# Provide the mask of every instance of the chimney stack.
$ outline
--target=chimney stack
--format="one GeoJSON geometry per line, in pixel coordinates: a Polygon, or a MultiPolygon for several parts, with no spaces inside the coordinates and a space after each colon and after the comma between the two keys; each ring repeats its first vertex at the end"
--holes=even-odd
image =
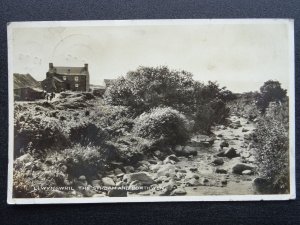
{"type": "Polygon", "coordinates": [[[53,63],[49,63],[49,69],[53,69],[53,63]]]}
{"type": "Polygon", "coordinates": [[[88,64],[86,63],[85,62],[84,66],[87,71],[88,69],[88,64]]]}

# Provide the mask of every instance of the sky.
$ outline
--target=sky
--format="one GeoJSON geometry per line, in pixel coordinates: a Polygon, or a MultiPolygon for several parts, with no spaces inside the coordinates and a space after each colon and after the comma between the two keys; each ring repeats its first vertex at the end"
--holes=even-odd
{"type": "Polygon", "coordinates": [[[266,81],[270,79],[280,81],[284,89],[289,89],[289,78],[292,71],[291,64],[291,54],[290,35],[287,22],[280,22],[274,23],[211,23],[157,24],[138,25],[112,23],[104,26],[100,24],[91,26],[87,23],[83,26],[73,26],[59,25],[45,27],[13,26],[12,31],[12,73],[28,73],[38,80],[45,79],[50,61],[56,66],[81,66],[85,63],[89,63],[90,84],[103,84],[103,79],[110,78],[116,78],[136,69],[140,66],[154,66],[166,65],[172,69],[191,71],[195,79],[205,83],[209,80],[214,81],[234,92],[256,91],[266,81]]]}

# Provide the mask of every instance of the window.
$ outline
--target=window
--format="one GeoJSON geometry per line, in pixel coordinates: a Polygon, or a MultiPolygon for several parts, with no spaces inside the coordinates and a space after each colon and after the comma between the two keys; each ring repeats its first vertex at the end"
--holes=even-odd
{"type": "Polygon", "coordinates": [[[78,76],[75,76],[75,81],[78,81],[78,76]]]}
{"type": "Polygon", "coordinates": [[[63,80],[66,80],[66,76],[63,76],[63,80]]]}
{"type": "Polygon", "coordinates": [[[77,84],[75,84],[75,87],[78,88],[80,86],[77,84]]]}

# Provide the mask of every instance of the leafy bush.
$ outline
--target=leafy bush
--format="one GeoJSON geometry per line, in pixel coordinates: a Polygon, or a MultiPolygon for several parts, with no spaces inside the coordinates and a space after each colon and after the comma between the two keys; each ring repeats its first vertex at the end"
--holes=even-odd
{"type": "Polygon", "coordinates": [[[95,125],[96,124],[88,123],[84,123],[70,129],[70,141],[73,143],[78,143],[82,145],[82,146],[93,145],[100,146],[108,137],[108,133],[103,130],[95,125]]]}
{"type": "Polygon", "coordinates": [[[105,171],[105,166],[108,160],[112,159],[111,155],[112,153],[103,148],[91,146],[86,146],[76,145],[70,149],[66,149],[61,152],[62,157],[65,159],[65,163],[67,166],[67,173],[73,177],[78,177],[84,175],[89,177],[94,176],[100,171],[105,171]]]}
{"type": "Polygon", "coordinates": [[[257,148],[256,156],[258,163],[260,175],[268,180],[271,184],[271,188],[273,193],[287,193],[289,190],[289,143],[288,118],[288,108],[286,104],[282,105],[276,104],[267,109],[266,115],[260,120],[259,125],[256,132],[257,148]]]}
{"type": "Polygon", "coordinates": [[[16,116],[14,121],[15,143],[14,147],[15,151],[15,157],[21,154],[20,149],[24,151],[29,148],[34,149],[43,150],[49,148],[55,149],[59,149],[64,148],[70,145],[67,135],[65,133],[61,123],[57,118],[53,117],[49,117],[42,113],[40,114],[33,114],[25,112],[24,114],[20,114],[16,116]]]}
{"type": "Polygon", "coordinates": [[[220,99],[214,99],[202,107],[198,107],[196,113],[196,117],[195,121],[196,121],[194,128],[194,132],[200,130],[208,134],[212,131],[210,131],[211,126],[217,123],[223,123],[228,116],[229,114],[229,108],[227,108],[225,102],[220,99]]]}
{"type": "MultiPolygon", "coordinates": [[[[36,160],[28,154],[25,156],[30,156],[28,161],[18,159],[14,162],[13,185],[13,196],[17,198],[35,198],[50,197],[54,192],[55,188],[60,187],[68,186],[69,184],[67,176],[58,163],[54,163],[50,165],[46,165],[39,160],[36,160]]],[[[63,197],[62,195],[58,197],[63,197]]]]}
{"type": "Polygon", "coordinates": [[[135,71],[128,72],[126,76],[118,79],[106,90],[104,97],[105,102],[112,105],[120,105],[128,107],[137,116],[144,112],[146,112],[153,108],[160,107],[171,107],[183,113],[190,119],[206,119],[211,120],[206,124],[206,121],[199,121],[199,125],[194,128],[201,130],[204,127],[205,134],[213,123],[217,123],[223,120],[223,118],[227,116],[225,102],[235,97],[234,95],[224,87],[220,88],[216,82],[209,82],[207,86],[192,79],[192,74],[188,72],[184,71],[171,70],[164,66],[154,68],[149,67],[140,67],[135,71]],[[201,122],[206,125],[201,126],[200,126],[201,122]],[[216,116],[208,117],[211,115],[215,115],[216,116]],[[198,115],[194,113],[198,111],[198,115]],[[225,113],[221,116],[220,118],[221,113],[225,113]]]}
{"type": "Polygon", "coordinates": [[[274,101],[275,102],[280,102],[284,100],[285,100],[286,96],[287,90],[282,89],[281,86],[280,82],[271,80],[267,81],[264,84],[260,89],[260,95],[258,96],[257,105],[261,110],[264,113],[270,102],[274,101]]]}
{"type": "Polygon", "coordinates": [[[188,122],[185,116],[176,110],[169,107],[162,108],[158,107],[153,109],[148,113],[144,113],[137,118],[133,130],[134,134],[140,137],[152,139],[156,139],[163,138],[166,144],[174,145],[183,143],[188,140],[189,136],[189,131],[188,122]]]}

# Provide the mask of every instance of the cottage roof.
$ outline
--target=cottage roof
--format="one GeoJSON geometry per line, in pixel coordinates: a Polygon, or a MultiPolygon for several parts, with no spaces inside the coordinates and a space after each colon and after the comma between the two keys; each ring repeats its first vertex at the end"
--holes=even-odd
{"type": "Polygon", "coordinates": [[[55,76],[53,76],[53,79],[57,80],[59,82],[65,82],[59,78],[55,76]]]}
{"type": "Polygon", "coordinates": [[[52,73],[54,73],[64,75],[88,75],[88,70],[84,67],[52,67],[54,68],[49,68],[49,72],[52,73]]]}

